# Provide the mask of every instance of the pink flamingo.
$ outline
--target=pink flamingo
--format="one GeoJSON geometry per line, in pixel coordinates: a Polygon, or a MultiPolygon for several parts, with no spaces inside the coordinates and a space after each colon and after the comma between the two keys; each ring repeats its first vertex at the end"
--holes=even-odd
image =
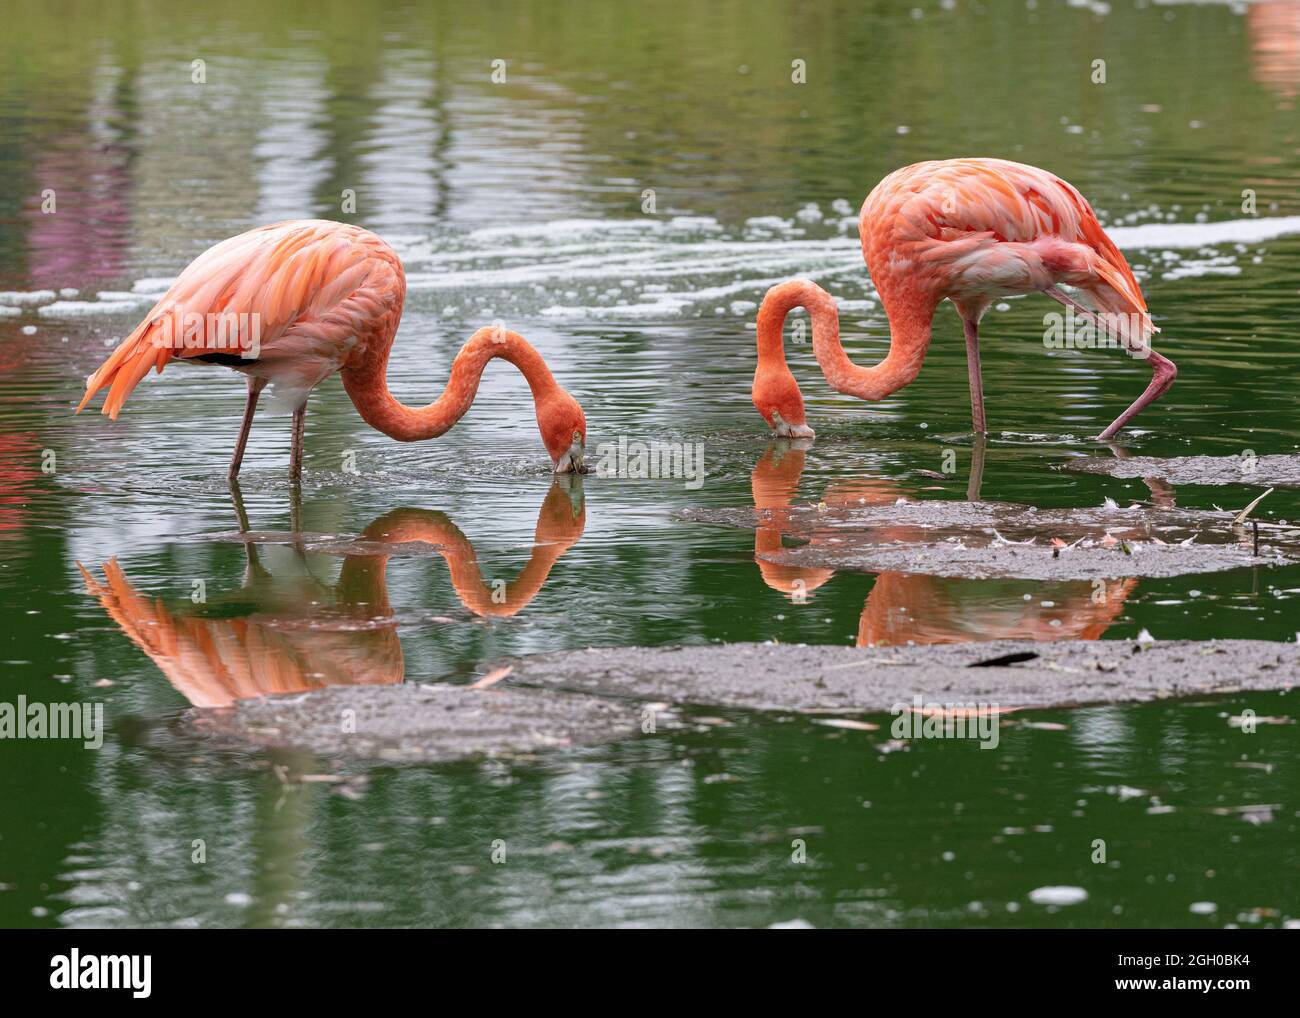
{"type": "Polygon", "coordinates": [[[797,305],[807,308],[812,319],[814,354],[828,382],[838,392],[879,401],[916,379],[931,339],[932,318],[941,300],[951,300],[962,318],[966,341],[974,431],[986,433],[977,325],[994,298],[1040,291],[1070,308],[1152,365],[1153,377],[1143,394],[1097,437],[1107,440],[1171,386],[1177,373],[1173,362],[1150,348],[1149,337],[1156,331],[1129,265],[1101,227],[1091,207],[1073,186],[1044,170],[1004,160],[971,158],[918,163],[893,172],[875,187],[860,210],[859,230],[865,261],[890,323],[890,351],[881,363],[865,368],[850,362],[840,342],[836,304],[826,292],[808,280],[794,280],[771,288],[764,298],[757,320],[758,363],[752,390],[755,407],[779,436],[812,437],[799,388],[785,361],[781,333],[786,314],[797,305]],[[1061,283],[1083,290],[1093,307],[1085,307],[1059,288],[1061,283]]]}
{"type": "Polygon", "coordinates": [[[291,478],[300,478],[306,402],[312,388],[337,370],[359,415],[374,428],[399,441],[418,441],[443,435],[470,409],[487,361],[500,356],[516,366],[529,382],[541,437],[558,473],[584,471],[585,417],[577,401],[556,383],[539,352],[522,337],[500,327],[475,331],[454,359],[446,388],[436,401],[419,409],[401,404],[388,389],[385,372],[405,297],[405,276],[398,255],[378,236],[357,226],[322,220],[300,220],[265,226],[223,241],[204,252],[188,266],[146,318],[88,379],[78,413],[100,389],[109,388],[102,412],[115,420],[129,394],[151,367],[160,372],[171,358],[228,366],[247,376],[248,394],[240,434],[230,462],[229,479],[237,477],[261,390],[270,381],[293,411],[291,478]]]}

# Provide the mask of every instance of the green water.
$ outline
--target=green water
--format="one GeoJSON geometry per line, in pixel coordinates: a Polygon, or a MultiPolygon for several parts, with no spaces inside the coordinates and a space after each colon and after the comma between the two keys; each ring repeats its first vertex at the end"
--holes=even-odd
{"type": "MultiPolygon", "coordinates": [[[[918,642],[1012,636],[1296,639],[1300,569],[1254,570],[1127,583],[1099,613],[1086,585],[820,573],[799,605],[754,563],[755,536],[678,520],[684,506],[749,506],[769,440],[749,401],[755,303],[771,282],[806,274],[844,300],[844,345],[860,363],[880,359],[887,334],[847,221],[876,180],[918,158],[993,154],[1049,167],[1086,193],[1135,266],[1180,379],[1124,438],[1135,455],[1290,453],[1300,447],[1297,401],[1300,217],[1300,4],[1113,6],[1108,14],[1040,3],[887,4],[234,4],[210,18],[144,2],[110,15],[97,4],[10,3],[0,47],[0,291],[53,291],[0,318],[0,699],[103,703],[109,733],[98,751],[65,741],[0,741],[0,924],[24,925],[767,924],[799,918],[818,925],[1278,925],[1299,915],[1295,725],[1232,729],[1230,715],[1296,716],[1294,694],[1016,714],[995,752],[945,740],[892,752],[887,733],[837,730],[797,718],[701,709],[684,730],[522,762],[379,769],[213,748],[188,722],[192,708],[241,691],[235,652],[273,657],[286,681],[463,681],[500,656],[593,646],[753,640],[858,644],[881,611],[910,618],[895,634],[918,642]],[[704,443],[705,483],[587,476],[577,492],[554,492],[523,381],[504,367],[490,372],[472,413],[438,442],[402,447],[365,427],[334,379],[311,397],[301,500],[287,485],[288,418],[259,415],[243,470],[242,501],[252,530],[356,535],[398,510],[453,549],[444,557],[392,557],[383,605],[342,578],[345,557],[264,545],[250,564],[223,471],[242,408],[242,381],[220,369],[173,369],[139,387],[119,422],[70,413],[86,377],[180,268],[212,242],[262,222],[304,216],[341,217],[379,231],[401,251],[412,285],[390,372],[399,398],[428,401],[468,333],[499,318],[531,339],[587,411],[590,439],[704,443]],[[1088,900],[1068,907],[1032,904],[1030,890],[1082,886],[1088,900]],[[294,774],[348,775],[351,783],[295,783],[294,774]],[[1235,241],[1231,223],[1277,226],[1235,241]],[[1138,230],[1171,226],[1151,247],[1138,230]]],[[[1047,353],[1041,297],[1009,301],[985,319],[983,360],[991,430],[983,498],[1067,507],[1153,497],[1146,484],[1055,471],[1143,388],[1147,370],[1114,352],[1047,353]]],[[[807,347],[790,349],[819,438],[781,488],[793,504],[849,497],[965,498],[971,449],[962,330],[946,309],[919,381],[873,407],[828,392],[807,347]],[[931,478],[947,449],[957,450],[957,476],[931,478]]],[[[1241,508],[1255,495],[1247,488],[1178,488],[1178,506],[1241,508]]],[[[1257,511],[1264,519],[1300,519],[1300,495],[1278,490],[1257,511]]]]}

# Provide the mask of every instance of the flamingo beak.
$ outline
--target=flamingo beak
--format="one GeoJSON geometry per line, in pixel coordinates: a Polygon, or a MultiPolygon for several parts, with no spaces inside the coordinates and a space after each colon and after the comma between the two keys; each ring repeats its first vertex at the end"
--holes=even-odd
{"type": "Polygon", "coordinates": [[[588,473],[588,469],[585,464],[585,447],[582,437],[575,432],[574,439],[569,448],[555,463],[555,474],[562,474],[571,473],[578,474],[588,473]]]}
{"type": "Polygon", "coordinates": [[[773,408],[772,412],[773,430],[777,437],[810,439],[815,438],[815,431],[806,424],[794,424],[785,421],[777,410],[773,408]]]}

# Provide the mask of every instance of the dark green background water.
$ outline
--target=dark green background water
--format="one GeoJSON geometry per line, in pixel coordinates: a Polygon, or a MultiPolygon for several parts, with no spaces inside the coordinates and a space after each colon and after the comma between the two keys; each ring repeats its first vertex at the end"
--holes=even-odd
{"type": "MultiPolygon", "coordinates": [[[[857,254],[851,218],[868,190],[892,168],[923,158],[991,154],[1049,167],[1087,194],[1138,270],[1179,383],[1125,438],[1145,455],[1288,453],[1299,447],[1297,312],[1300,307],[1300,4],[1113,6],[1107,14],[1051,3],[903,4],[232,4],[220,15],[178,14],[170,4],[6,3],[0,53],[0,291],[77,290],[0,317],[0,670],[3,698],[104,703],[111,732],[99,752],[56,741],[0,743],[0,921],[7,925],[765,924],[799,918],[820,925],[1278,925],[1299,914],[1295,725],[1266,725],[1249,737],[1227,725],[1230,714],[1294,715],[1295,695],[1020,715],[1066,728],[1005,727],[997,752],[941,741],[885,753],[886,734],[835,730],[800,720],[709,710],[695,729],[523,763],[378,770],[357,786],[282,785],[263,756],[214,750],[185,723],[189,703],[86,590],[77,562],[97,579],[114,559],[146,610],[202,639],[257,625],[290,671],[369,669],[408,681],[461,681],[501,655],[597,645],[747,640],[853,644],[871,597],[911,612],[916,641],[1003,635],[1087,635],[1296,639],[1300,569],[1248,571],[1133,583],[1107,620],[1088,619],[1088,587],[916,579],[895,595],[873,575],[835,574],[799,605],[763,581],[751,536],[677,521],[685,505],[750,506],[752,473],[768,443],[751,403],[754,304],[771,282],[807,274],[843,299],[845,347],[863,364],[882,356],[888,331],[857,254]],[[482,618],[458,598],[441,558],[393,558],[386,572],[392,624],[365,624],[338,585],[341,558],[266,547],[250,580],[223,479],[242,404],[242,381],[221,370],[174,368],[138,389],[120,421],[69,413],[86,377],[180,268],[212,242],[260,223],[305,215],[350,219],[383,233],[404,257],[412,286],[390,373],[397,395],[418,404],[439,392],[453,354],[473,329],[501,318],[533,341],[588,411],[589,438],[704,442],[708,480],[696,491],[675,480],[585,479],[585,522],[534,598],[509,618],[482,618]],[[1054,909],[1030,903],[1028,892],[1052,884],[1084,887],[1085,903],[1054,909]],[[791,60],[806,60],[807,84],[790,83],[791,60]],[[356,215],[339,212],[344,188],[356,191],[356,215]],[[57,214],[39,212],[44,189],[57,192],[57,214]],[[1091,863],[1095,839],[1107,841],[1108,864],[1091,863]],[[504,866],[489,861],[494,839],[509,847],[504,866]],[[207,863],[190,862],[194,839],[208,843],[207,863]],[[191,83],[192,60],[206,61],[206,84],[191,83]]],[[[484,581],[515,578],[529,559],[550,481],[522,379],[499,367],[462,424],[438,442],[402,447],[365,427],[332,379],[310,401],[301,528],[351,536],[400,506],[441,512],[472,543],[484,581]]],[[[1041,297],[992,311],[982,332],[991,440],[983,497],[1063,507],[1150,497],[1146,485],[1053,471],[1143,388],[1146,369],[1113,352],[1046,353],[1041,297]]],[[[806,503],[865,488],[911,497],[964,497],[970,441],[964,357],[956,315],[942,310],[921,379],[888,401],[870,407],[828,392],[807,349],[791,348],[818,434],[792,497],[806,503]],[[928,480],[946,448],[958,449],[959,476],[928,480]]],[[[258,417],[242,488],[253,529],[290,530],[287,418],[258,417]]],[[[1255,494],[1246,487],[1177,490],[1179,506],[1240,508],[1255,494]]],[[[1300,519],[1300,496],[1279,490],[1258,511],[1264,519],[1300,519]]],[[[337,769],[328,762],[286,759],[292,773],[337,769]]]]}

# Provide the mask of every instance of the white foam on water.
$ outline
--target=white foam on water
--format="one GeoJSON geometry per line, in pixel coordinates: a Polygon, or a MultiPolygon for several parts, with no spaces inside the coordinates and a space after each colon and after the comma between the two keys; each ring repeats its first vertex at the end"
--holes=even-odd
{"type": "Polygon", "coordinates": [[[1202,277],[1208,275],[1236,276],[1241,274],[1241,267],[1233,256],[1220,256],[1202,259],[1184,261],[1161,274],[1162,280],[1176,280],[1202,277]]]}
{"type": "Polygon", "coordinates": [[[764,290],[790,278],[789,273],[758,279],[742,279],[731,283],[713,287],[682,291],[658,291],[641,295],[652,299],[640,303],[593,307],[553,305],[542,310],[543,316],[565,318],[645,318],[678,316],[689,306],[728,297],[736,293],[764,290]]]}
{"type": "Polygon", "coordinates": [[[1043,886],[1030,891],[1028,896],[1030,901],[1036,904],[1045,905],[1067,906],[1080,903],[1088,899],[1088,892],[1081,887],[1062,885],[1056,886],[1043,886]]]}
{"type": "MultiPolygon", "coordinates": [[[[746,220],[746,235],[782,233],[786,238],[758,240],[727,236],[715,221],[694,219],[570,220],[483,229],[468,235],[469,249],[426,249],[410,282],[411,290],[504,289],[529,286],[540,296],[579,296],[578,283],[618,282],[611,292],[620,299],[609,302],[610,291],[587,290],[582,301],[557,301],[542,308],[544,316],[595,319],[680,316],[692,306],[727,297],[761,296],[761,289],[793,276],[809,275],[820,280],[846,275],[848,284],[860,286],[867,298],[840,305],[846,311],[876,310],[855,236],[791,240],[791,234],[803,233],[791,220],[773,216],[746,220]],[[474,251],[473,243],[490,240],[491,248],[474,251]],[[685,285],[663,286],[663,280],[676,280],[685,285]]],[[[1108,232],[1119,247],[1130,250],[1161,249],[1163,262],[1181,262],[1162,274],[1165,279],[1175,280],[1207,275],[1237,275],[1241,271],[1233,258],[1218,255],[1216,245],[1254,243],[1300,233],[1300,216],[1204,223],[1156,223],[1116,227],[1108,232]],[[1207,256],[1182,263],[1177,250],[1200,250],[1207,256]]]]}
{"type": "MultiPolygon", "coordinates": [[[[864,266],[853,217],[816,221],[807,207],[792,217],[764,216],[749,218],[738,230],[725,227],[713,218],[685,216],[614,219],[576,218],[488,227],[452,236],[394,236],[389,238],[406,266],[409,292],[436,294],[436,306],[445,314],[532,316],[578,320],[640,319],[718,314],[750,317],[765,288],[801,275],[843,292],[838,306],[844,313],[873,313],[880,308],[864,266]],[[804,224],[822,234],[834,228],[839,234],[810,238],[804,224]]],[[[1239,255],[1250,245],[1300,233],[1300,215],[1206,223],[1153,222],[1112,227],[1107,233],[1122,250],[1150,251],[1138,271],[1167,281],[1242,274],[1243,266],[1222,247],[1234,244],[1239,255]]],[[[130,294],[104,290],[98,303],[59,302],[40,312],[51,316],[124,312],[165,294],[173,279],[153,276],[134,282],[130,294]]],[[[43,291],[17,300],[0,293],[0,304],[24,305],[54,300],[55,291],[43,291]]]]}
{"type": "Polygon", "coordinates": [[[513,226],[481,228],[473,231],[468,235],[471,241],[493,240],[520,237],[532,237],[549,239],[570,239],[591,235],[605,236],[611,233],[646,233],[661,232],[665,226],[665,221],[654,219],[603,220],[576,218],[533,224],[522,224],[513,226]]]}
{"type": "Polygon", "coordinates": [[[728,241],[676,242],[620,249],[608,247],[594,253],[586,247],[570,256],[549,257],[553,252],[542,251],[526,264],[408,272],[408,290],[448,290],[541,284],[557,286],[579,281],[622,280],[630,278],[637,282],[660,278],[675,278],[755,272],[797,274],[803,266],[807,272],[830,269],[861,268],[860,245],[840,239],[825,241],[797,241],[773,243],[754,243],[741,240],[728,241]]]}
{"type": "Polygon", "coordinates": [[[132,286],[132,292],[137,294],[154,295],[161,297],[171,286],[176,277],[146,277],[134,282],[132,286]]]}
{"type": "Polygon", "coordinates": [[[136,310],[139,306],[138,301],[89,301],[62,300],[38,307],[37,312],[43,318],[68,318],[120,313],[136,310]]]}
{"type": "Polygon", "coordinates": [[[0,291],[0,304],[24,306],[31,306],[55,300],[58,295],[54,290],[37,290],[35,291],[0,291]]]}
{"type": "Polygon", "coordinates": [[[1197,248],[1231,243],[1256,244],[1282,237],[1300,234],[1300,215],[1294,216],[1231,220],[1213,223],[1150,223],[1137,226],[1114,227],[1106,231],[1120,249],[1131,250],[1155,248],[1170,249],[1197,248]]]}
{"type": "Polygon", "coordinates": [[[20,307],[13,307],[0,305],[0,317],[13,317],[22,315],[24,313],[24,309],[20,307]]]}
{"type": "Polygon", "coordinates": [[[131,291],[100,291],[95,295],[100,302],[128,302],[135,305],[153,302],[155,298],[150,295],[138,293],[131,291]]]}

